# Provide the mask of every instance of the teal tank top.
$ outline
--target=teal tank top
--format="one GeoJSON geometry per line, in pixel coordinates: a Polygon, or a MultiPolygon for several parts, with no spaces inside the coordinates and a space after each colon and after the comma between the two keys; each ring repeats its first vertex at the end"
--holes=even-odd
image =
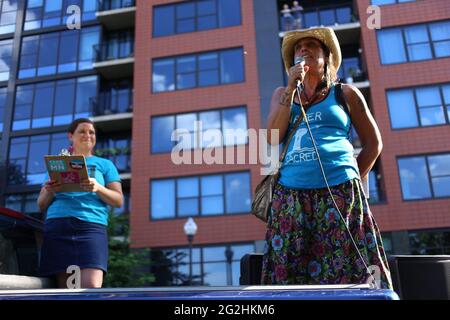
{"type": "MultiPolygon", "coordinates": [[[[306,113],[319,153],[329,185],[334,186],[355,178],[359,178],[359,170],[354,154],[353,146],[350,141],[351,119],[345,110],[340,106],[335,97],[335,86],[332,86],[329,91],[327,97],[319,103],[311,105],[306,113]]],[[[296,189],[317,189],[326,187],[320,168],[317,156],[315,151],[304,118],[300,124],[290,143],[284,160],[281,166],[279,183],[286,187],[296,189]]],[[[286,140],[295,122],[301,114],[300,106],[294,102],[291,107],[291,119],[285,138],[286,140]]]]}

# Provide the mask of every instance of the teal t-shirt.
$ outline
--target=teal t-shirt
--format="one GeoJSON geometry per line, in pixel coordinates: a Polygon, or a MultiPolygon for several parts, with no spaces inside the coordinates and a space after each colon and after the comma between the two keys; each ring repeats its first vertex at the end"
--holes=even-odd
{"type": "MultiPolygon", "coordinates": [[[[54,200],[47,209],[47,219],[74,217],[84,221],[98,223],[104,225],[108,225],[108,205],[100,199],[100,198],[95,192],[57,192],[55,196],[54,200]]],[[[86,163],[90,177],[95,177],[98,183],[105,186],[112,182],[121,182],[119,174],[115,166],[110,160],[94,156],[90,157],[86,157],[86,163]]]]}
{"type": "MultiPolygon", "coordinates": [[[[329,185],[334,186],[355,178],[359,178],[359,169],[354,154],[354,150],[350,140],[351,119],[341,106],[337,102],[335,96],[335,86],[331,86],[328,95],[323,101],[311,106],[306,113],[319,153],[329,185]]],[[[280,169],[280,176],[279,183],[284,186],[296,189],[317,189],[326,187],[317,157],[304,118],[300,124],[290,143],[284,160],[280,169]]],[[[301,112],[299,105],[293,103],[291,116],[292,120],[289,125],[287,136],[292,129],[294,124],[301,112]]]]}

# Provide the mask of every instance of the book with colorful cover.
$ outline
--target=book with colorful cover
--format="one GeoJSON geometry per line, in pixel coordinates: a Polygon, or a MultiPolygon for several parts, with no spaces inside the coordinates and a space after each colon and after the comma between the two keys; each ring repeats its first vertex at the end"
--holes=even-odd
{"type": "Polygon", "coordinates": [[[80,185],[81,181],[89,178],[85,157],[78,155],[60,155],[56,156],[52,155],[48,155],[44,157],[49,176],[51,180],[55,180],[61,183],[61,192],[84,192],[80,185]]]}

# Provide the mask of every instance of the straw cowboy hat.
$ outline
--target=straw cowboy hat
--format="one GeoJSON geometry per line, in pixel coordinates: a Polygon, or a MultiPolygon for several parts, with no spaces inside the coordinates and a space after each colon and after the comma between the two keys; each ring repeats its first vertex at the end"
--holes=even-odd
{"type": "Polygon", "coordinates": [[[331,61],[337,72],[342,61],[342,57],[339,43],[337,38],[332,28],[326,27],[318,27],[316,28],[312,28],[306,29],[299,31],[291,31],[286,33],[283,39],[282,46],[282,55],[286,71],[294,65],[294,47],[298,41],[304,38],[314,38],[320,41],[327,46],[331,53],[331,61]]]}

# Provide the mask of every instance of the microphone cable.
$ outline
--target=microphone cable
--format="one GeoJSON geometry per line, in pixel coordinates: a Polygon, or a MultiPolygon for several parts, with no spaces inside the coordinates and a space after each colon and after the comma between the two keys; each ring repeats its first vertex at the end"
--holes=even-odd
{"type": "Polygon", "coordinates": [[[317,156],[321,172],[327,188],[332,200],[334,206],[343,222],[353,244],[360,258],[363,263],[366,270],[369,275],[369,277],[366,281],[370,279],[370,283],[371,288],[377,288],[377,285],[375,279],[372,274],[356,243],[351,233],[339,208],[336,203],[332,192],[327,180],[326,176],[316,143],[311,130],[310,125],[301,101],[300,92],[303,87],[303,83],[299,84],[296,90],[302,115],[305,121],[313,146],[317,156]]]}

